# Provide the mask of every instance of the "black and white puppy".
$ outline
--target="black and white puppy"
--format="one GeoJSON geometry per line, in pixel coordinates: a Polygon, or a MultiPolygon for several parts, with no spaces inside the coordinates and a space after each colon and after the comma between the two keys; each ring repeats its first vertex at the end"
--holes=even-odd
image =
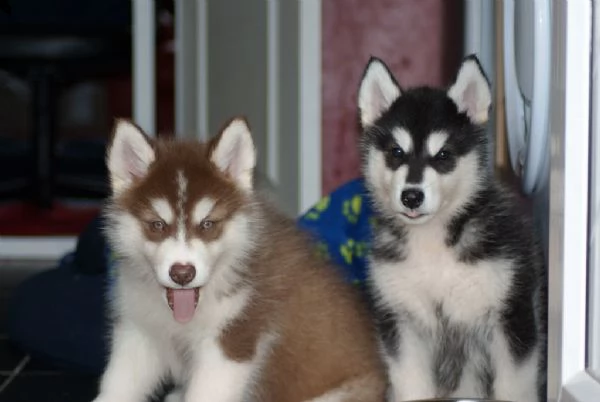
{"type": "Polygon", "coordinates": [[[488,141],[484,126],[488,119],[492,97],[489,83],[476,57],[471,55],[463,60],[455,81],[448,90],[424,87],[403,91],[382,60],[370,59],[361,83],[358,98],[362,128],[361,147],[365,180],[379,217],[370,254],[369,283],[380,331],[380,340],[391,383],[390,400],[399,401],[438,397],[483,397],[520,402],[540,402],[545,392],[545,279],[543,257],[530,220],[522,210],[519,200],[499,184],[488,167],[487,151],[488,141]]]}

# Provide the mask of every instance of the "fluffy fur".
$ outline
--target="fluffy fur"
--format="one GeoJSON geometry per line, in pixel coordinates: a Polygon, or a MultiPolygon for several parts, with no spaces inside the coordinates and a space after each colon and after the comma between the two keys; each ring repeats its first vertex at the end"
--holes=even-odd
{"type": "Polygon", "coordinates": [[[134,125],[126,121],[118,121],[107,159],[114,193],[107,212],[109,223],[107,234],[120,259],[112,309],[114,320],[111,355],[96,402],[144,401],[162,381],[173,381],[178,388],[167,400],[193,402],[313,401],[352,402],[385,400],[385,368],[378,355],[375,331],[364,307],[354,289],[342,280],[334,268],[321,261],[294,223],[262,200],[253,189],[252,173],[256,159],[250,131],[244,119],[234,119],[210,143],[151,141],[134,125]]]}
{"type": "Polygon", "coordinates": [[[358,100],[363,133],[361,137],[364,176],[378,214],[378,222],[370,256],[369,285],[379,329],[381,349],[388,368],[391,400],[398,401],[437,397],[483,397],[520,402],[536,402],[544,400],[545,312],[545,277],[541,252],[533,234],[533,228],[518,199],[496,181],[487,166],[487,138],[483,125],[487,121],[491,102],[490,86],[475,56],[464,59],[453,85],[447,90],[424,87],[403,91],[384,63],[374,58],[369,62],[360,86],[358,100]]]}

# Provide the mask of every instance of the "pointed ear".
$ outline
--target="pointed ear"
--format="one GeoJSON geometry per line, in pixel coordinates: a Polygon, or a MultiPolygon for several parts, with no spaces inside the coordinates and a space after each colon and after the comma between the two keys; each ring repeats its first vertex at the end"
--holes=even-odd
{"type": "Polygon", "coordinates": [[[449,97],[453,100],[460,112],[464,112],[474,124],[482,124],[488,121],[491,102],[491,90],[490,85],[476,56],[472,55],[465,57],[460,68],[455,82],[450,88],[447,93],[449,97]]]}
{"type": "Polygon", "coordinates": [[[397,82],[385,64],[379,58],[371,57],[368,63],[361,81],[358,93],[358,103],[361,123],[364,128],[374,123],[376,119],[382,115],[401,94],[401,90],[397,82]]]}
{"type": "Polygon", "coordinates": [[[246,190],[252,190],[253,184],[253,172],[256,162],[256,154],[249,126],[244,118],[234,118],[225,127],[214,141],[211,148],[210,155],[211,161],[223,172],[230,177],[241,187],[246,190]]]}
{"type": "Polygon", "coordinates": [[[147,136],[143,133],[139,127],[127,120],[120,119],[116,121],[113,133],[113,137],[107,153],[107,165],[110,173],[111,185],[114,194],[119,194],[130,186],[135,178],[143,178],[146,174],[149,166],[155,159],[155,152],[147,136]]]}

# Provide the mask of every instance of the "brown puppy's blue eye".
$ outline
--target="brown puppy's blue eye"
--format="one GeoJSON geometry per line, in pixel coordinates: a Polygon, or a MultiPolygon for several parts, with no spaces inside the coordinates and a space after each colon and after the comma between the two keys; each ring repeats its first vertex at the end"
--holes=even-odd
{"type": "Polygon", "coordinates": [[[161,232],[165,230],[166,224],[162,220],[158,220],[157,221],[153,221],[150,225],[152,230],[156,232],[161,232]]]}
{"type": "Polygon", "coordinates": [[[200,227],[204,230],[208,230],[212,228],[214,224],[215,223],[211,220],[206,219],[201,222],[200,227]]]}

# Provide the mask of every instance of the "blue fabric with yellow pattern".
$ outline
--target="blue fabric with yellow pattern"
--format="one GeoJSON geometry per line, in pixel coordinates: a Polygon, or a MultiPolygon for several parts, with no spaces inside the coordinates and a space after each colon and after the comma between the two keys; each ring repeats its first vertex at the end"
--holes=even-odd
{"type": "Polygon", "coordinates": [[[299,227],[311,233],[316,242],[317,252],[341,267],[346,277],[350,282],[360,285],[364,283],[367,262],[366,257],[374,216],[364,183],[363,179],[355,179],[341,186],[322,199],[302,216],[298,220],[299,227]]]}

